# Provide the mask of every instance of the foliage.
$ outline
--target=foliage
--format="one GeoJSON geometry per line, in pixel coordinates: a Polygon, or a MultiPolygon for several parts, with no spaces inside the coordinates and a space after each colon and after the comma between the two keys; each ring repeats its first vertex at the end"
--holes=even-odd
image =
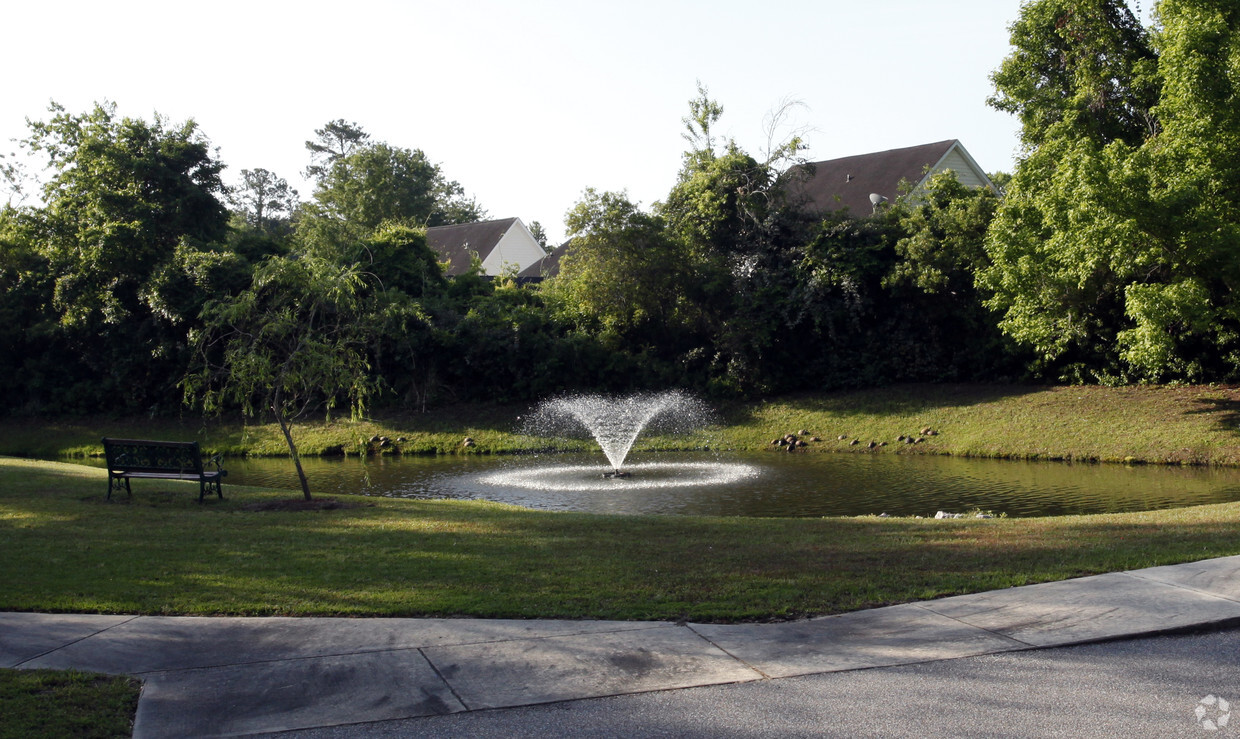
{"type": "Polygon", "coordinates": [[[336,119],[325,124],[323,128],[315,130],[315,140],[306,140],[305,145],[311,156],[311,163],[304,172],[305,176],[320,182],[330,173],[333,166],[337,161],[349,155],[357,148],[366,144],[370,137],[356,122],[347,122],[343,119],[336,119]]]}
{"type": "Polygon", "coordinates": [[[588,189],[566,217],[566,225],[574,246],[562,259],[554,289],[558,303],[568,318],[581,328],[597,327],[615,349],[633,348],[635,343],[661,344],[676,334],[677,326],[684,323],[684,296],[692,275],[689,254],[682,243],[670,237],[661,217],[642,212],[625,194],[588,189]]]}
{"type": "Polygon", "coordinates": [[[991,293],[988,304],[1002,313],[1001,329],[1039,354],[1038,372],[1073,381],[1198,381],[1233,377],[1239,358],[1237,310],[1231,297],[1240,276],[1235,250],[1240,238],[1235,209],[1237,184],[1235,90],[1234,13],[1226,3],[1160,2],[1156,9],[1162,24],[1152,46],[1121,4],[1084,5],[1047,0],[1025,6],[1012,38],[1019,49],[995,76],[1004,107],[1021,112],[1027,155],[1016,171],[986,242],[992,264],[978,272],[978,285],[991,293]],[[1024,62],[1035,57],[1055,60],[1060,72],[1054,95],[1032,94],[1029,79],[1047,79],[1048,71],[1024,62]],[[1057,106],[1046,103],[1049,98],[1068,102],[1057,106]]]}
{"type": "MultiPolygon", "coordinates": [[[[644,210],[622,193],[587,190],[565,219],[570,235],[558,276],[534,287],[509,274],[492,279],[479,268],[448,278],[426,241],[426,227],[481,219],[486,213],[421,150],[373,140],[358,123],[329,121],[306,144],[315,192],[303,205],[283,179],[265,169],[244,169],[229,212],[223,205],[222,166],[196,125],[120,118],[109,103],[77,115],[53,104],[49,120],[32,122],[25,147],[50,165],[41,205],[0,209],[0,342],[11,350],[0,354],[0,404],[15,413],[173,412],[187,388],[207,390],[209,406],[271,410],[271,393],[289,356],[302,384],[284,389],[309,405],[371,402],[426,411],[441,403],[479,399],[523,400],[563,391],[621,391],[678,385],[720,398],[919,381],[1046,379],[1100,383],[1228,381],[1240,375],[1240,259],[1240,120],[1236,10],[1221,0],[1160,0],[1156,27],[1146,30],[1122,0],[1030,0],[1012,27],[1012,53],[993,74],[992,106],[1020,117],[1022,150],[1014,173],[996,176],[1000,197],[941,175],[874,214],[809,214],[788,197],[796,178],[807,175],[800,134],[775,135],[795,103],[785,103],[768,118],[768,149],[755,155],[719,132],[724,109],[701,84],[682,121],[687,144],[676,181],[663,200],[644,210]],[[223,362],[229,353],[260,384],[230,384],[223,362]],[[264,332],[285,342],[244,357],[241,350],[264,332]]],[[[24,173],[6,156],[0,176],[24,186],[24,173]]],[[[546,230],[533,221],[530,232],[545,246],[546,230]]]]}
{"type": "Polygon", "coordinates": [[[319,407],[331,408],[344,399],[358,416],[375,388],[367,360],[373,322],[360,296],[363,280],[356,268],[340,266],[312,256],[290,257],[272,257],[255,269],[252,285],[232,299],[212,301],[203,309],[203,326],[189,336],[199,356],[198,364],[183,380],[186,401],[208,412],[219,411],[230,402],[237,403],[249,417],[270,412],[282,430],[307,500],[312,498],[292,433],[292,423],[319,407]]]}
{"type": "Polygon", "coordinates": [[[1035,0],[1023,4],[1019,19],[1010,27],[1013,50],[991,77],[997,92],[988,101],[994,108],[1017,115],[1022,123],[1021,140],[1030,151],[1065,134],[1065,128],[1102,146],[1113,141],[1137,143],[1155,132],[1157,125],[1151,109],[1157,100],[1155,57],[1146,31],[1123,0],[1035,0]]]}
{"type": "Polygon", "coordinates": [[[1228,376],[1240,368],[1240,307],[1234,297],[1240,284],[1240,165],[1240,32],[1240,11],[1232,3],[1202,0],[1164,0],[1157,7],[1161,27],[1156,37],[1163,94],[1156,111],[1163,129],[1138,152],[1137,164],[1142,168],[1142,199],[1132,208],[1150,247],[1148,261],[1159,266],[1125,288],[1125,313],[1133,326],[1118,335],[1123,359],[1143,376],[1153,379],[1199,379],[1228,376]]]}
{"type": "Polygon", "coordinates": [[[287,181],[266,169],[258,168],[253,170],[241,169],[241,185],[231,195],[232,205],[242,212],[248,225],[261,232],[273,231],[282,221],[287,222],[296,210],[298,202],[298,193],[288,185],[287,181]]]}
{"type": "Polygon", "coordinates": [[[95,410],[106,407],[168,409],[165,400],[185,349],[185,316],[193,316],[205,294],[167,293],[173,285],[190,288],[209,279],[200,263],[198,278],[176,279],[172,273],[188,264],[183,257],[226,235],[228,214],[219,199],[225,191],[219,176],[224,165],[212,158],[210,146],[192,121],[174,127],[159,116],[152,122],[116,117],[114,105],[101,104],[78,116],[53,103],[49,120],[30,123],[31,135],[22,144],[32,152],[46,157],[52,175],[43,187],[43,206],[4,210],[3,248],[13,256],[2,268],[4,311],[19,317],[27,333],[14,341],[16,381],[12,406],[61,410],[95,410]],[[175,319],[164,309],[177,305],[175,319]]]}
{"type": "Polygon", "coordinates": [[[444,178],[438,165],[431,163],[423,151],[394,147],[384,142],[355,147],[351,152],[332,161],[324,173],[314,194],[318,215],[348,223],[358,235],[368,233],[386,222],[399,222],[411,225],[432,226],[481,220],[485,213],[471,200],[466,198],[459,184],[444,178]]]}

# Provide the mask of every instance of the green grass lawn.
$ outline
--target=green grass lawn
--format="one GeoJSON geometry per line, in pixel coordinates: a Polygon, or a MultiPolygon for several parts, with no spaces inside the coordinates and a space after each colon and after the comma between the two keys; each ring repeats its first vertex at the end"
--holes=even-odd
{"type": "Polygon", "coordinates": [[[130,737],[140,690],[138,681],[128,677],[99,675],[70,671],[34,670],[0,670],[0,736],[4,739],[40,739],[48,737],[97,738],[130,737]]]}
{"type": "Polygon", "coordinates": [[[876,518],[777,519],[608,516],[533,511],[482,502],[396,500],[339,496],[357,507],[317,511],[252,510],[253,504],[291,498],[294,493],[225,486],[227,500],[198,504],[196,485],[136,480],[133,499],[105,503],[106,477],[102,470],[61,463],[0,458],[0,548],[7,566],[0,569],[0,610],[173,614],[533,617],[721,621],[782,619],[833,613],[1052,580],[1240,553],[1240,503],[1141,513],[1047,518],[936,521],[932,519],[876,518]]]}

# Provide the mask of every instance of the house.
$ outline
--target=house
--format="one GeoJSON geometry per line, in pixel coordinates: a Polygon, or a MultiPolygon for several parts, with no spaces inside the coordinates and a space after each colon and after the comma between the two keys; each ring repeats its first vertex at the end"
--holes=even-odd
{"type": "Polygon", "coordinates": [[[446,274],[453,276],[468,272],[475,254],[481,261],[483,273],[488,276],[499,276],[506,270],[523,271],[538,263],[547,255],[530,231],[518,217],[465,224],[431,227],[426,230],[429,247],[438,254],[441,261],[449,262],[446,274]]]}
{"type": "Polygon", "coordinates": [[[794,202],[802,203],[808,211],[821,212],[848,209],[854,216],[869,215],[884,201],[894,201],[900,194],[900,184],[903,180],[913,186],[909,194],[913,198],[931,175],[948,170],[953,171],[960,182],[968,187],[988,187],[998,192],[993,183],[959,141],[955,139],[933,143],[818,162],[806,166],[805,170],[812,168],[812,173],[804,180],[793,177],[789,189],[794,202]]]}
{"type": "Polygon", "coordinates": [[[560,260],[569,249],[572,243],[571,238],[545,255],[542,259],[523,270],[517,276],[518,282],[537,282],[543,279],[556,276],[559,272],[560,260]]]}

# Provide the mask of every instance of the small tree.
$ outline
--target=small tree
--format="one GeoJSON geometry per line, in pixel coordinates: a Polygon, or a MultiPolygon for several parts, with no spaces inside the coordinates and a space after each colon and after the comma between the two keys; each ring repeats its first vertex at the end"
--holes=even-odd
{"type": "Polygon", "coordinates": [[[234,298],[212,302],[202,310],[202,327],[190,335],[199,359],[181,382],[187,404],[200,404],[205,412],[217,412],[228,403],[238,404],[248,417],[270,412],[280,426],[294,463],[305,500],[312,499],[292,431],[293,424],[311,412],[347,400],[354,416],[359,415],[374,389],[365,352],[371,339],[370,316],[363,298],[363,277],[355,268],[312,257],[271,257],[256,268],[251,287],[234,298]]]}
{"type": "Polygon", "coordinates": [[[241,182],[232,192],[230,198],[233,206],[243,214],[247,223],[259,231],[269,231],[283,219],[286,223],[294,214],[298,201],[298,192],[289,186],[286,180],[267,170],[259,168],[253,170],[241,169],[241,182]]]}

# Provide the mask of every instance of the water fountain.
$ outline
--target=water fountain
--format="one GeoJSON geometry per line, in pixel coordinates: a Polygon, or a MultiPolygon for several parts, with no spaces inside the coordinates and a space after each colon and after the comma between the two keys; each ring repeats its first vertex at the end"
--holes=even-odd
{"type": "Polygon", "coordinates": [[[619,397],[596,395],[578,395],[557,398],[543,402],[524,420],[525,433],[542,436],[571,436],[584,431],[597,442],[612,468],[606,476],[624,478],[632,475],[621,468],[638,436],[647,428],[673,432],[689,431],[705,425],[710,419],[710,410],[697,399],[678,390],[655,394],[641,394],[619,397]]]}
{"type": "Polygon", "coordinates": [[[481,481],[488,484],[564,492],[609,490],[621,480],[625,490],[726,484],[758,474],[758,470],[750,465],[720,461],[716,463],[660,461],[626,465],[627,458],[640,434],[649,431],[679,434],[693,432],[707,425],[714,416],[709,408],[696,398],[680,390],[624,396],[584,395],[565,396],[544,401],[524,419],[522,432],[533,436],[592,438],[599,446],[609,466],[581,465],[548,465],[533,467],[523,466],[483,477],[481,481]]]}

